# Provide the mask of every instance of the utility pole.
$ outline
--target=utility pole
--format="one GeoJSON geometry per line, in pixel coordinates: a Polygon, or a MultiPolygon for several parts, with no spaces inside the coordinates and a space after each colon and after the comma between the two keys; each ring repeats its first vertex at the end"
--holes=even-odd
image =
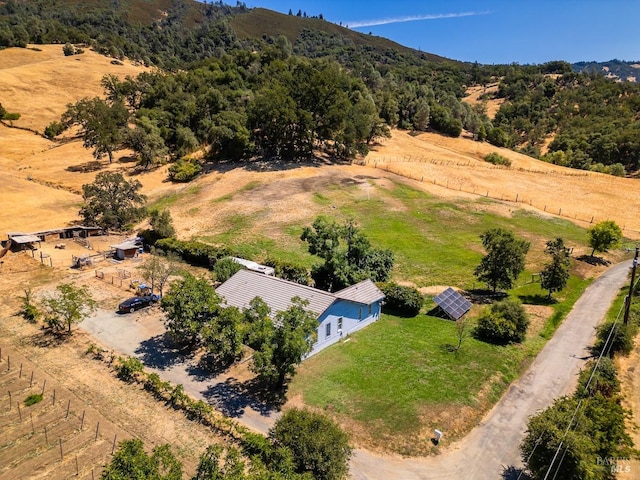
{"type": "Polygon", "coordinates": [[[635,279],[637,265],[638,263],[639,248],[640,247],[636,246],[635,251],[635,256],[633,260],[632,267],[631,279],[629,288],[629,292],[626,298],[625,306],[624,319],[624,325],[628,324],[631,301],[635,279]]]}

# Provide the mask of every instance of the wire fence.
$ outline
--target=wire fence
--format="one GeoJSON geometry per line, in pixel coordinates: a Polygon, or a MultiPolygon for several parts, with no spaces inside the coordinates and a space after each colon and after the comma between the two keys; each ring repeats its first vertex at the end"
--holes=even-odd
{"type": "Polygon", "coordinates": [[[104,465],[114,453],[120,440],[130,439],[130,435],[120,429],[67,390],[63,388],[19,354],[4,346],[0,346],[0,431],[2,431],[3,447],[0,451],[0,478],[28,477],[34,472],[48,471],[53,478],[72,478],[95,479],[100,477],[104,465]]]}
{"type": "MultiPolygon", "coordinates": [[[[628,179],[607,175],[594,175],[590,172],[578,171],[574,172],[568,171],[519,168],[497,165],[486,162],[469,159],[465,160],[447,160],[430,158],[423,156],[413,156],[407,155],[403,157],[376,157],[361,159],[354,163],[365,166],[369,166],[420,182],[427,183],[446,189],[511,203],[526,205],[543,212],[589,225],[612,219],[608,216],[595,211],[588,215],[577,208],[576,202],[565,204],[546,198],[540,193],[536,194],[517,192],[512,188],[507,191],[494,190],[490,188],[476,184],[461,176],[451,177],[442,175],[438,176],[439,171],[422,171],[414,166],[422,164],[438,167],[460,167],[466,170],[483,171],[501,170],[506,171],[516,171],[526,174],[578,178],[583,178],[593,184],[598,184],[605,190],[615,191],[616,187],[621,185],[628,179]]],[[[620,228],[626,233],[640,234],[640,230],[634,229],[623,223],[620,228]]]]}

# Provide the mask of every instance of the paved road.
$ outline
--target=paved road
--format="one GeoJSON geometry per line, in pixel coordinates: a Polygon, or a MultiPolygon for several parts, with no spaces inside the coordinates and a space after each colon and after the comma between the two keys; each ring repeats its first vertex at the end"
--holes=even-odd
{"type": "MultiPolygon", "coordinates": [[[[609,269],[589,286],[555,334],[522,377],[510,387],[503,397],[468,436],[449,447],[436,457],[410,459],[377,455],[364,450],[357,450],[351,464],[351,475],[356,480],[396,479],[402,480],[461,479],[494,480],[502,478],[505,467],[521,467],[519,444],[524,435],[528,417],[551,404],[555,398],[569,393],[574,389],[579,371],[589,355],[587,348],[592,342],[596,325],[601,321],[619,290],[626,283],[630,262],[624,262],[609,269]]],[[[122,353],[139,357],[165,380],[184,385],[186,391],[195,397],[207,400],[229,415],[259,431],[266,432],[277,416],[277,412],[264,405],[243,397],[233,379],[224,377],[211,378],[197,368],[191,359],[182,357],[164,349],[162,342],[163,326],[143,311],[128,316],[102,311],[79,325],[106,346],[122,353]]]]}

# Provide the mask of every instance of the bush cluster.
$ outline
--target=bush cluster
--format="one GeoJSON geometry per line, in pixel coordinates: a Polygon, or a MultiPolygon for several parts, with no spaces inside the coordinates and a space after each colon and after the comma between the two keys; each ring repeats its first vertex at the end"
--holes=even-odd
{"type": "Polygon", "coordinates": [[[493,343],[499,344],[516,343],[522,342],[525,338],[527,329],[529,325],[529,318],[524,308],[520,302],[514,299],[508,298],[494,304],[479,317],[474,333],[477,338],[493,343]]]}
{"type": "Polygon", "coordinates": [[[401,316],[410,317],[416,316],[419,312],[423,304],[423,296],[415,287],[402,286],[394,282],[379,283],[379,287],[385,295],[384,304],[383,309],[401,316]]]}
{"type": "Polygon", "coordinates": [[[169,178],[175,182],[189,182],[199,175],[202,171],[202,166],[198,160],[192,159],[186,159],[180,159],[169,167],[169,178]]]}
{"type": "Polygon", "coordinates": [[[302,265],[273,258],[268,258],[264,264],[273,268],[274,268],[276,277],[280,278],[304,285],[309,285],[310,281],[309,271],[302,265]]]}
{"type": "Polygon", "coordinates": [[[156,241],[155,247],[166,254],[170,253],[174,253],[179,256],[182,260],[194,266],[199,266],[209,268],[213,267],[218,260],[224,257],[232,255],[232,251],[227,247],[219,247],[196,241],[184,241],[173,238],[167,238],[156,241]]]}
{"type": "Polygon", "coordinates": [[[495,152],[493,152],[486,155],[485,154],[484,160],[495,165],[500,165],[510,167],[511,165],[511,160],[495,152]]]}

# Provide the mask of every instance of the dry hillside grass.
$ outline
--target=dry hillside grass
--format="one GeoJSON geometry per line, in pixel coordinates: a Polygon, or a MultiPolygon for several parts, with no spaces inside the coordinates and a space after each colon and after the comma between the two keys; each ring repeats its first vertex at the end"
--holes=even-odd
{"type": "MultiPolygon", "coordinates": [[[[636,194],[638,181],[572,170],[543,163],[526,156],[466,139],[454,139],[430,133],[414,136],[395,130],[392,138],[375,147],[361,165],[334,165],[323,163],[261,170],[254,165],[210,172],[189,186],[166,183],[166,167],[134,176],[143,183],[143,191],[152,200],[176,193],[176,199],[169,207],[180,238],[220,234],[231,228],[225,221],[233,215],[251,215],[260,219],[255,226],[263,236],[277,239],[284,225],[309,223],[318,213],[331,213],[331,205],[318,205],[313,196],[330,186],[359,184],[364,199],[369,193],[369,185],[387,189],[396,181],[403,181],[444,198],[475,198],[487,196],[501,201],[482,203],[482,207],[508,216],[514,209],[530,208],[549,215],[559,214],[586,226],[593,220],[613,219],[625,228],[625,234],[632,239],[640,239],[640,200],[636,194]],[[511,168],[496,167],[483,161],[483,156],[495,150],[512,161],[511,168]]],[[[97,162],[79,141],[61,144],[49,141],[33,133],[0,125],[0,165],[3,175],[0,217],[0,237],[11,231],[27,232],[62,226],[77,221],[81,186],[92,181],[98,171],[109,169],[133,175],[133,164],[124,152],[118,152],[115,163],[97,162]]],[[[101,94],[100,80],[105,74],[134,75],[143,69],[132,64],[112,65],[109,59],[88,51],[81,56],[63,57],[61,45],[41,46],[42,52],[23,49],[0,50],[0,101],[8,110],[23,115],[15,124],[40,131],[64,111],[68,103],[101,94]]],[[[33,333],[13,317],[0,332],[5,341],[19,345],[22,355],[36,356],[41,365],[56,365],[47,372],[59,381],[64,377],[63,364],[81,365],[77,345],[59,346],[53,354],[25,344],[33,333]]],[[[12,270],[7,256],[0,272],[0,294],[15,300],[0,310],[3,319],[11,316],[17,309],[15,299],[39,270],[32,264],[12,270]]],[[[110,376],[92,367],[93,385],[69,377],[69,388],[84,392],[94,407],[108,411],[112,408],[96,391],[110,376]]],[[[175,442],[190,434],[167,423],[167,435],[149,440],[175,442]]],[[[43,281],[54,282],[67,273],[57,269],[43,281]]],[[[118,385],[109,383],[108,389],[118,389],[118,385]]]]}

